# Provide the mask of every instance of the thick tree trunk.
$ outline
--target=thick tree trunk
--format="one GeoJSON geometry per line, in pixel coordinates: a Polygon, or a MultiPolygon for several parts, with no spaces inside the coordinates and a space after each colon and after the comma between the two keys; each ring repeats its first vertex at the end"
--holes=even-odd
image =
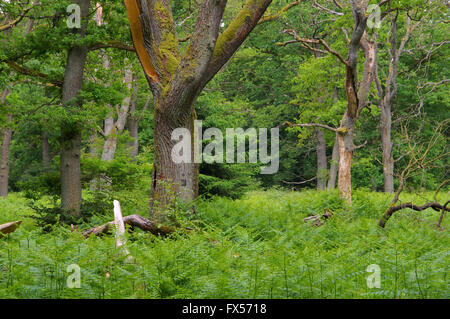
{"type": "Polygon", "coordinates": [[[394,193],[394,163],[392,150],[391,129],[392,124],[391,111],[391,105],[385,105],[381,110],[380,120],[381,126],[382,151],[383,159],[384,188],[385,193],[394,193]]]}
{"type": "Polygon", "coordinates": [[[62,146],[60,165],[61,169],[61,208],[75,216],[80,216],[80,212],[82,196],[81,191],[81,168],[80,164],[81,150],[81,132],[77,131],[63,137],[64,144],[62,146]]]}
{"type": "Polygon", "coordinates": [[[328,169],[326,153],[326,144],[325,135],[324,131],[320,128],[316,128],[317,146],[316,144],[317,160],[317,190],[325,190],[326,188],[328,173],[328,169]]]}
{"type": "Polygon", "coordinates": [[[336,135],[336,137],[333,148],[331,161],[330,165],[329,178],[327,188],[330,189],[335,189],[336,187],[336,183],[338,171],[339,159],[339,144],[338,135],[336,135]]]}
{"type": "Polygon", "coordinates": [[[50,148],[48,138],[45,132],[44,132],[42,136],[42,152],[43,168],[46,173],[49,171],[51,158],[50,157],[50,148]]]}
{"type": "MultiPolygon", "coordinates": [[[[10,152],[10,148],[13,131],[10,127],[6,127],[3,131],[1,150],[0,174],[0,197],[8,197],[9,173],[10,152]]],[[[12,114],[8,114],[8,125],[12,125],[12,114]]]]}
{"type": "Polygon", "coordinates": [[[346,200],[348,203],[352,203],[352,193],[351,174],[351,170],[353,154],[354,147],[353,138],[353,132],[356,120],[348,115],[346,112],[341,126],[346,128],[345,132],[341,132],[338,134],[339,150],[339,159],[338,182],[338,188],[342,198],[346,200]]]}
{"type": "MultiPolygon", "coordinates": [[[[81,166],[80,162],[81,148],[81,129],[78,123],[66,123],[61,129],[61,157],[60,161],[61,183],[61,208],[75,216],[80,216],[81,201],[82,197],[81,190],[81,166]]],[[[66,66],[64,80],[62,90],[62,103],[68,108],[80,106],[82,102],[79,98],[78,94],[82,87],[84,69],[88,51],[86,47],[74,47],[69,50],[66,66]]],[[[80,5],[82,19],[84,22],[89,13],[90,0],[79,0],[73,2],[80,5]]],[[[81,37],[85,36],[87,24],[85,22],[79,32],[81,37]]]]}
{"type": "Polygon", "coordinates": [[[152,174],[152,185],[150,201],[150,213],[151,217],[160,222],[165,221],[167,210],[175,205],[177,199],[181,199],[183,202],[188,203],[195,199],[198,195],[198,173],[199,165],[194,163],[193,152],[193,140],[194,136],[193,131],[194,127],[195,113],[190,106],[190,111],[176,120],[159,111],[155,107],[154,147],[155,147],[153,173],[152,174]],[[174,147],[179,141],[172,141],[172,135],[173,131],[179,128],[185,128],[191,133],[190,150],[183,149],[183,152],[190,151],[188,162],[176,163],[172,157],[172,151],[174,147]]]}

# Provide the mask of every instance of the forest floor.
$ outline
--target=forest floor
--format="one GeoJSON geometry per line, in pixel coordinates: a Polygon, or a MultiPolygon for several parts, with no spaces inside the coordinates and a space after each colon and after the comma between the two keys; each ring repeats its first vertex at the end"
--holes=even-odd
{"type": "MultiPolygon", "coordinates": [[[[444,221],[442,230],[435,228],[440,213],[429,210],[420,213],[407,210],[396,213],[382,230],[377,224],[392,196],[360,190],[354,192],[354,201],[351,208],[344,205],[335,192],[284,192],[275,190],[263,192],[253,192],[238,200],[216,198],[198,203],[198,216],[201,221],[201,230],[177,233],[163,239],[138,230],[128,234],[127,248],[133,257],[133,262],[128,262],[116,251],[114,235],[84,238],[79,231],[72,232],[68,226],[58,226],[48,233],[43,233],[29,216],[32,212],[22,194],[11,194],[8,200],[0,199],[0,224],[16,220],[23,220],[22,226],[15,232],[0,240],[0,298],[450,298],[448,216],[444,221]],[[67,288],[67,267],[72,264],[80,265],[81,273],[81,289],[67,288]],[[321,213],[328,208],[335,214],[321,228],[302,221],[306,217],[321,213]],[[380,266],[380,288],[368,288],[367,278],[374,273],[367,272],[368,265],[380,266]]],[[[434,194],[402,194],[402,202],[414,200],[418,205],[427,202],[434,194]]],[[[135,212],[130,211],[123,205],[124,216],[135,212]]],[[[102,220],[94,218],[91,222],[95,226],[102,220]]],[[[446,195],[443,191],[440,200],[444,201],[446,195]]],[[[103,220],[112,219],[112,214],[103,220]]]]}

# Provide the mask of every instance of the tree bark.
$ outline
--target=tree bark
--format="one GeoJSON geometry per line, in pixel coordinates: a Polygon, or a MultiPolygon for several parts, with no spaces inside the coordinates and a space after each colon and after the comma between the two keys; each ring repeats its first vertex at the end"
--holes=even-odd
{"type": "Polygon", "coordinates": [[[346,131],[343,133],[338,133],[339,155],[338,183],[338,187],[341,197],[349,203],[351,203],[352,199],[351,167],[352,166],[353,150],[354,147],[353,136],[354,127],[356,122],[356,119],[348,115],[348,113],[346,112],[342,121],[342,127],[345,127],[346,131]]]}
{"type": "Polygon", "coordinates": [[[165,217],[165,211],[169,208],[175,206],[177,197],[188,204],[198,196],[198,164],[194,163],[194,159],[191,151],[189,163],[175,163],[172,157],[172,151],[177,142],[172,140],[172,132],[178,128],[185,128],[191,132],[191,150],[193,150],[194,125],[195,116],[192,107],[189,107],[187,113],[181,118],[174,121],[168,116],[159,110],[159,108],[155,108],[154,143],[155,151],[152,178],[152,186],[150,200],[150,216],[158,222],[164,221],[165,217]]]}
{"type": "Polygon", "coordinates": [[[327,186],[328,169],[326,151],[326,146],[325,134],[323,130],[319,128],[315,128],[317,140],[316,150],[317,156],[317,190],[325,190],[327,186]]]}
{"type": "Polygon", "coordinates": [[[139,124],[144,113],[150,104],[150,100],[147,101],[142,111],[142,115],[138,114],[137,104],[138,100],[138,91],[139,89],[137,81],[137,76],[133,80],[133,91],[130,104],[128,120],[127,121],[127,126],[131,140],[127,142],[127,148],[131,158],[134,159],[136,158],[139,152],[139,138],[138,134],[139,130],[139,124]]]}
{"type": "Polygon", "coordinates": [[[50,148],[47,134],[44,132],[43,131],[42,138],[42,152],[43,168],[44,172],[48,173],[47,172],[49,171],[51,158],[50,155],[50,148]]]}
{"type": "Polygon", "coordinates": [[[392,126],[391,105],[384,105],[381,110],[380,120],[381,128],[382,151],[383,161],[384,187],[384,191],[387,193],[394,193],[394,162],[392,149],[391,130],[392,126]]]}
{"type": "MultiPolygon", "coordinates": [[[[61,157],[60,161],[61,183],[61,208],[66,211],[75,216],[80,216],[81,203],[82,199],[81,188],[81,129],[78,123],[67,123],[61,129],[61,157]]],[[[69,109],[72,107],[79,107],[82,102],[77,94],[82,89],[84,68],[88,52],[86,46],[80,47],[73,47],[69,50],[68,54],[62,91],[62,103],[69,109]]],[[[80,0],[72,2],[81,6],[81,16],[83,23],[82,28],[78,31],[81,37],[85,37],[86,33],[87,23],[86,19],[89,13],[90,0],[80,0]]]]}
{"type": "Polygon", "coordinates": [[[125,0],[134,44],[154,97],[154,136],[155,150],[150,208],[151,215],[163,216],[165,209],[172,204],[175,197],[188,201],[194,199],[198,192],[198,164],[192,163],[175,164],[170,156],[175,142],[170,138],[174,129],[184,128],[192,132],[195,118],[194,102],[204,87],[230,59],[256,25],[273,0],[246,0],[240,12],[225,30],[219,35],[220,26],[227,0],[205,0],[201,3],[195,27],[188,46],[184,53],[180,52],[170,1],[166,0],[135,1],[125,0]]]}
{"type": "Polygon", "coordinates": [[[327,188],[331,190],[336,188],[336,184],[338,171],[339,159],[339,143],[338,136],[336,133],[336,136],[333,148],[331,161],[330,165],[329,178],[327,186],[327,188]]]}
{"type": "MultiPolygon", "coordinates": [[[[0,174],[0,197],[8,197],[9,175],[10,153],[10,148],[13,131],[11,127],[6,127],[3,131],[1,150],[0,174]]],[[[12,125],[12,114],[8,114],[8,125],[12,125]]]]}

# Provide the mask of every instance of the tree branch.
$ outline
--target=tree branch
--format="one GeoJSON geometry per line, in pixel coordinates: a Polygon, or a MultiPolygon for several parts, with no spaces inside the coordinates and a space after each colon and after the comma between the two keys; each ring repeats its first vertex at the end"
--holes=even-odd
{"type": "Polygon", "coordinates": [[[283,123],[282,126],[288,125],[290,127],[317,127],[325,129],[332,131],[336,133],[339,132],[339,129],[334,128],[327,125],[322,124],[318,123],[308,123],[298,124],[294,124],[290,122],[287,121],[283,123]]]}
{"type": "Polygon", "coordinates": [[[258,24],[261,24],[267,22],[273,21],[277,19],[292,8],[300,4],[303,1],[294,1],[296,2],[289,3],[278,12],[276,14],[268,15],[263,16],[259,21],[258,24]]]}

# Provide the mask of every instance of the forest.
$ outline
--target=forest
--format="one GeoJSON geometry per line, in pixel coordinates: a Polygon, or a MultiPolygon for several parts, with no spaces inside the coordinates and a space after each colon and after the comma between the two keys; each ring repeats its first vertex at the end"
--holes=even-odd
{"type": "Polygon", "coordinates": [[[0,299],[450,299],[449,254],[450,167],[449,154],[450,94],[448,0],[4,0],[0,2],[0,299]]]}

